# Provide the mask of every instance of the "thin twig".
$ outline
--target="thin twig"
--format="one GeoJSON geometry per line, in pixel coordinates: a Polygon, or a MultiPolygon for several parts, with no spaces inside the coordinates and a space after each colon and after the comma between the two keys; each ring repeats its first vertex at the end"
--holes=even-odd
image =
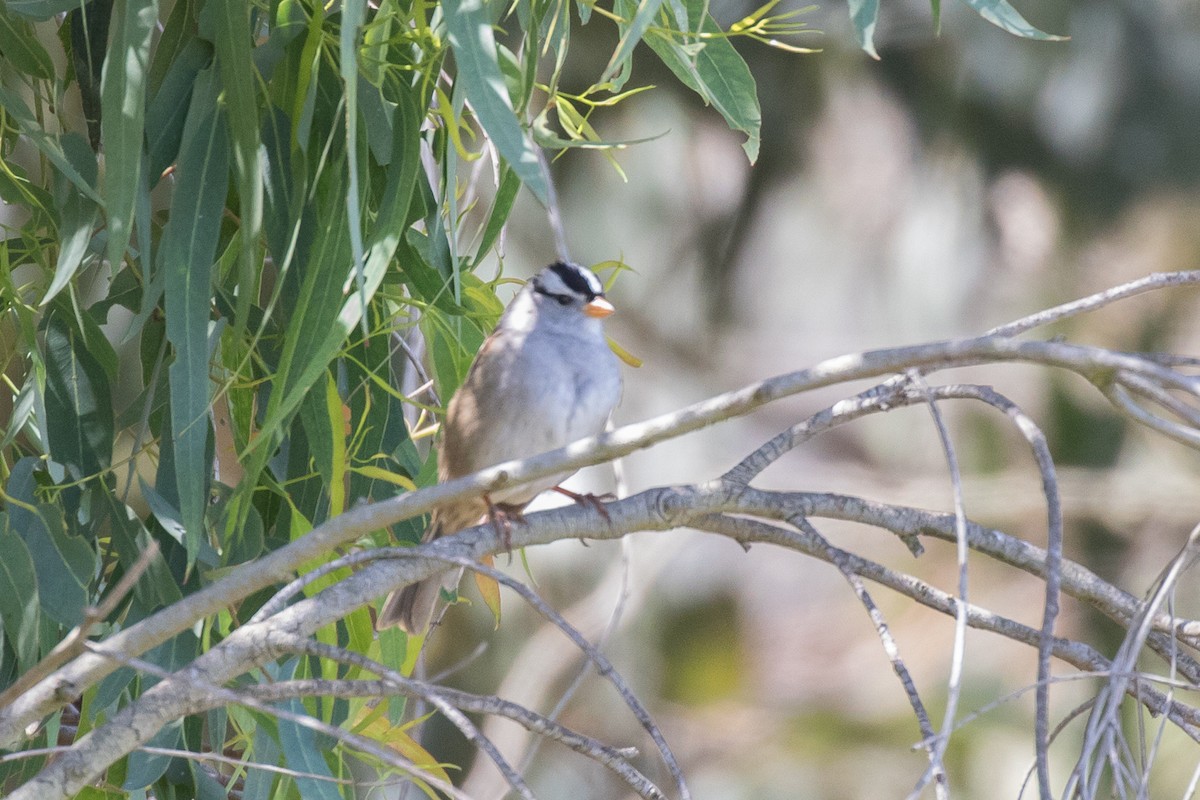
{"type": "Polygon", "coordinates": [[[1200,524],[1191,531],[1185,545],[1164,570],[1152,595],[1139,616],[1130,627],[1113,661],[1114,675],[1098,695],[1096,705],[1088,722],[1088,726],[1080,756],[1068,782],[1068,795],[1073,787],[1080,784],[1090,786],[1099,780],[1099,768],[1093,759],[1098,752],[1111,752],[1114,740],[1121,736],[1121,721],[1118,716],[1123,696],[1130,688],[1130,675],[1151,631],[1151,620],[1176,586],[1179,577],[1195,557],[1200,541],[1200,524]]]}
{"type": "Polygon", "coordinates": [[[860,602],[866,610],[895,673],[899,679],[916,717],[923,741],[928,742],[927,753],[931,763],[930,769],[936,777],[940,795],[945,786],[944,767],[935,753],[936,737],[927,711],[914,681],[900,654],[899,648],[881,611],[847,556],[847,552],[833,546],[816,529],[804,515],[798,514],[787,521],[825,552],[828,561],[836,566],[851,587],[860,602]]]}
{"type": "Polygon", "coordinates": [[[539,613],[558,627],[595,665],[598,673],[612,683],[635,717],[653,740],[664,762],[675,781],[681,800],[689,800],[691,795],[682,772],[674,755],[665,738],[643,705],[606,656],[593,645],[576,629],[525,584],[500,571],[481,563],[461,558],[439,559],[481,573],[516,592],[539,613]]]}
{"type": "Polygon", "coordinates": [[[1047,324],[1097,309],[1117,301],[1150,291],[1200,283],[1200,271],[1179,271],[1166,273],[1154,273],[1145,277],[1027,316],[988,331],[986,335],[1010,337],[1047,324]]]}
{"type": "Polygon", "coordinates": [[[445,701],[437,691],[423,691],[415,688],[418,682],[405,680],[398,674],[367,658],[343,649],[308,639],[296,637],[283,645],[285,649],[298,654],[304,654],[355,664],[379,673],[386,672],[390,680],[408,688],[442,713],[463,735],[471,744],[486,753],[493,761],[514,790],[523,798],[533,800],[532,791],[495,747],[462,712],[445,701]]]}
{"type": "Polygon", "coordinates": [[[391,748],[385,747],[374,740],[328,724],[304,714],[298,714],[259,701],[248,693],[205,682],[196,675],[194,670],[184,670],[178,673],[172,673],[142,659],[122,656],[98,649],[90,641],[86,646],[96,654],[160,679],[155,688],[168,686],[173,683],[181,683],[187,686],[195,699],[190,710],[193,714],[216,705],[234,704],[242,705],[327,735],[375,758],[392,767],[410,774],[419,775],[423,781],[460,800],[470,800],[452,785],[430,774],[391,748]]]}
{"type": "Polygon", "coordinates": [[[955,523],[956,557],[958,572],[958,602],[955,618],[955,631],[947,690],[946,704],[940,733],[930,752],[930,767],[909,796],[909,800],[915,800],[929,780],[937,780],[935,788],[939,797],[946,798],[948,788],[944,760],[950,734],[954,727],[961,690],[967,626],[966,610],[969,603],[968,580],[968,559],[969,547],[966,530],[967,521],[960,468],[952,439],[936,399],[923,378],[917,371],[911,371],[907,377],[925,399],[942,447],[951,480],[955,523]]]}
{"type": "Polygon", "coordinates": [[[338,680],[304,679],[247,687],[246,691],[262,700],[271,701],[293,697],[320,696],[347,697],[375,697],[399,694],[412,698],[420,697],[432,703],[474,713],[501,716],[517,723],[534,733],[553,740],[606,766],[622,777],[639,796],[651,800],[663,800],[665,796],[643,775],[628,762],[637,752],[634,748],[617,749],[579,733],[522,706],[495,696],[477,695],[408,678],[378,662],[344,649],[305,640],[297,643],[294,652],[301,652],[361,667],[380,676],[381,680],[338,680]]]}
{"type": "MultiPolygon", "coordinates": [[[[691,526],[733,537],[743,543],[773,543],[833,563],[823,544],[812,540],[806,532],[796,532],[756,520],[725,515],[709,515],[692,521],[691,526]]],[[[928,607],[950,616],[956,613],[957,598],[912,576],[896,572],[855,554],[843,551],[846,562],[855,573],[894,590],[928,607]]],[[[1200,743],[1200,710],[1171,700],[1161,692],[1142,686],[1126,690],[1129,694],[1156,714],[1165,714],[1192,739],[1200,743]]],[[[973,605],[968,607],[968,620],[971,627],[1000,634],[1015,641],[1037,647],[1044,639],[1040,631],[973,605]]],[[[1084,671],[1109,672],[1112,664],[1090,645],[1055,636],[1049,643],[1050,652],[1055,657],[1084,671]]]]}

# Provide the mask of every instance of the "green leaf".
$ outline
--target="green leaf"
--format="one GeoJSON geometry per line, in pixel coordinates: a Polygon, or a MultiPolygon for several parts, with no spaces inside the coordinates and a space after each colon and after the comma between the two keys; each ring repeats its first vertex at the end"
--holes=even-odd
{"type": "Polygon", "coordinates": [[[12,12],[36,21],[44,21],[63,13],[79,8],[81,4],[80,0],[6,0],[5,6],[12,12]]]}
{"type": "Polygon", "coordinates": [[[6,110],[17,124],[20,131],[52,164],[82,192],[95,202],[102,204],[103,200],[93,187],[76,169],[63,151],[57,138],[46,133],[20,97],[7,89],[0,88],[0,106],[6,110]]]}
{"type": "Polygon", "coordinates": [[[506,224],[521,184],[511,169],[502,168],[498,187],[496,191],[492,209],[489,215],[480,244],[476,253],[476,258],[471,267],[472,271],[481,262],[498,238],[506,224]]]}
{"type": "Polygon", "coordinates": [[[4,634],[16,655],[18,671],[24,672],[36,662],[39,656],[39,599],[35,566],[24,540],[9,528],[8,515],[0,512],[0,551],[5,555],[0,561],[0,619],[3,623],[4,634]]]}
{"type": "MultiPolygon", "coordinates": [[[[251,754],[255,763],[270,765],[280,765],[281,757],[271,732],[275,719],[263,715],[256,720],[251,712],[240,709],[230,709],[231,717],[236,716],[239,711],[251,717],[252,724],[241,727],[252,738],[253,746],[251,754]]],[[[245,778],[244,785],[243,800],[269,800],[272,796],[271,791],[275,778],[274,773],[260,769],[250,769],[245,778]]]]}
{"type": "Polygon", "coordinates": [[[113,11],[114,34],[103,69],[102,86],[103,112],[101,122],[106,162],[104,192],[108,229],[107,257],[114,269],[122,262],[131,236],[135,202],[140,179],[145,124],[146,88],[151,38],[157,22],[158,10],[156,0],[115,0],[113,11]]]}
{"type": "MultiPolygon", "coordinates": [[[[126,790],[144,789],[156,781],[165,773],[173,758],[172,756],[147,753],[141,750],[135,750],[129,757],[126,775],[122,788],[126,790]]],[[[182,737],[182,720],[175,720],[166,724],[147,742],[147,746],[168,749],[179,749],[182,737]]]]}
{"type": "MultiPolygon", "coordinates": [[[[260,119],[256,95],[259,77],[252,59],[253,36],[250,26],[250,5],[241,0],[211,0],[200,14],[215,27],[216,54],[223,88],[233,145],[234,174],[238,188],[240,229],[244,241],[257,242],[262,234],[263,210],[262,159],[260,149],[260,119]]],[[[235,336],[245,331],[252,297],[256,296],[258,264],[255,260],[257,247],[248,246],[242,249],[238,283],[240,288],[234,323],[235,336]]]]}
{"type": "MultiPolygon", "coordinates": [[[[857,38],[863,50],[874,59],[878,60],[879,56],[874,45],[873,38],[879,11],[879,0],[848,0],[851,21],[854,26],[857,38]]],[[[933,0],[935,4],[939,1],[933,0]]]]}
{"type": "Polygon", "coordinates": [[[383,92],[374,86],[364,77],[360,75],[358,79],[358,91],[359,105],[365,125],[367,144],[376,163],[382,166],[389,166],[393,144],[392,129],[392,119],[395,105],[386,100],[383,92]]]}
{"type": "Polygon", "coordinates": [[[189,128],[181,149],[178,180],[169,219],[162,236],[158,269],[165,271],[165,300],[168,338],[176,354],[169,369],[172,433],[174,440],[176,477],[182,521],[186,529],[189,564],[193,563],[200,548],[210,469],[205,457],[209,427],[208,411],[212,388],[209,376],[208,328],[212,293],[212,268],[218,242],[228,179],[228,141],[224,122],[213,108],[197,101],[203,93],[196,94],[189,112],[189,128]]]}
{"type": "MultiPolygon", "coordinates": [[[[345,0],[342,5],[342,16],[339,39],[339,67],[344,89],[343,93],[347,156],[346,165],[348,178],[346,199],[350,246],[354,266],[356,287],[365,306],[365,281],[363,273],[364,249],[362,238],[363,221],[360,198],[358,161],[359,143],[357,128],[359,118],[358,97],[359,80],[357,59],[358,53],[358,31],[362,24],[365,13],[365,0],[345,0]]],[[[367,336],[364,315],[362,333],[367,336]]]]}
{"type": "Polygon", "coordinates": [[[367,271],[374,272],[385,268],[395,254],[408,221],[420,171],[420,130],[422,122],[420,99],[407,92],[401,96],[393,113],[392,151],[390,155],[383,199],[368,242],[367,271]]]}
{"type": "MultiPolygon", "coordinates": [[[[82,264],[85,253],[94,233],[95,222],[99,209],[96,203],[83,194],[74,190],[68,181],[59,179],[56,189],[56,201],[61,213],[58,231],[60,246],[54,276],[40,305],[45,306],[66,286],[82,264]]],[[[61,144],[64,154],[77,168],[81,176],[91,184],[95,182],[97,174],[96,156],[81,136],[68,132],[63,138],[61,144]]]]}
{"type": "MultiPolygon", "coordinates": [[[[304,395],[328,366],[349,330],[337,325],[338,308],[344,296],[343,288],[352,273],[344,192],[345,172],[339,168],[337,178],[330,182],[317,215],[322,224],[302,272],[303,277],[284,339],[284,344],[265,421],[257,441],[263,439],[263,434],[274,435],[296,410],[304,395]]],[[[357,299],[358,291],[351,294],[357,299]]]]}
{"type": "Polygon", "coordinates": [[[13,468],[5,491],[12,500],[8,513],[9,529],[19,535],[27,547],[37,577],[38,595],[42,609],[50,620],[69,628],[82,621],[84,607],[89,603],[87,589],[96,567],[96,554],[82,538],[67,534],[62,509],[38,502],[35,492],[37,483],[34,473],[37,463],[34,458],[23,458],[13,468]]]}
{"type": "Polygon", "coordinates": [[[146,107],[146,124],[147,150],[150,162],[148,179],[152,185],[157,183],[161,174],[177,158],[194,85],[198,75],[211,64],[213,52],[210,44],[197,38],[191,38],[166,71],[159,88],[146,107]]]}
{"type": "Polygon", "coordinates": [[[166,75],[188,46],[197,39],[194,9],[195,0],[178,0],[171,5],[169,14],[162,26],[162,31],[157,42],[148,75],[148,90],[151,95],[159,93],[166,75]]]}
{"type": "MultiPolygon", "coordinates": [[[[327,742],[318,743],[316,734],[311,729],[281,717],[278,721],[281,746],[288,766],[302,775],[332,778],[332,774],[323,754],[330,749],[327,742]]],[[[336,784],[329,780],[322,780],[296,775],[295,780],[300,797],[313,800],[342,800],[336,784]]],[[[292,699],[283,707],[296,715],[308,715],[301,700],[292,699]]]]}
{"type": "Polygon", "coordinates": [[[4,5],[0,3],[0,50],[5,60],[19,71],[38,79],[51,80],[54,76],[53,61],[37,39],[33,27],[27,20],[13,17],[4,5]]]}
{"type": "Polygon", "coordinates": [[[367,245],[363,271],[363,292],[342,293],[353,265],[349,248],[345,198],[346,173],[340,169],[318,198],[324,210],[316,214],[322,221],[303,270],[303,281],[293,302],[294,313],[288,326],[266,418],[252,448],[278,434],[298,408],[301,400],[340,350],[347,334],[361,321],[365,306],[378,288],[400,241],[420,167],[418,148],[420,116],[412,99],[405,97],[396,108],[394,145],[383,202],[367,245]]]}
{"type": "Polygon", "coordinates": [[[629,10],[635,9],[632,20],[626,25],[622,25],[621,37],[600,82],[613,82],[613,91],[619,91],[625,84],[631,71],[632,62],[631,57],[633,50],[657,15],[663,0],[640,0],[636,5],[630,0],[625,0],[620,3],[622,14],[628,14],[629,10]]]}
{"type": "Polygon", "coordinates": [[[278,266],[285,274],[290,271],[289,251],[294,245],[295,251],[290,258],[305,260],[314,226],[295,223],[304,213],[303,185],[292,164],[290,120],[285,113],[277,107],[271,107],[264,118],[262,137],[264,146],[266,166],[264,178],[264,227],[268,249],[278,266]],[[295,246],[292,241],[294,227],[298,227],[295,246]]]}
{"type": "Polygon", "coordinates": [[[50,456],[64,465],[76,480],[95,476],[110,466],[115,430],[109,383],[103,369],[87,348],[82,335],[68,320],[65,313],[55,308],[48,313],[45,321],[46,407],[50,456]]]}
{"type": "Polygon", "coordinates": [[[548,203],[548,189],[534,145],[523,130],[506,89],[498,61],[496,44],[486,6],[482,0],[445,0],[442,7],[446,15],[449,43],[455,55],[458,68],[457,81],[461,82],[479,122],[503,158],[507,160],[522,181],[544,205],[548,203]]]}
{"type": "Polygon", "coordinates": [[[1064,41],[1070,37],[1048,34],[1028,23],[1018,11],[1006,0],[965,0],[981,17],[1002,29],[1019,37],[1045,41],[1064,41]]]}
{"type": "MultiPolygon", "coordinates": [[[[705,40],[699,45],[682,45],[672,34],[651,30],[645,40],[679,79],[695,91],[722,114],[731,129],[745,133],[749,139],[742,146],[752,164],[757,158],[760,141],[761,113],[757,97],[756,83],[747,66],[728,38],[719,35],[705,40]]],[[[689,14],[703,15],[702,32],[720,35],[720,28],[707,14],[705,0],[686,0],[689,14]]]]}
{"type": "MultiPolygon", "coordinates": [[[[112,494],[104,492],[101,502],[105,504],[105,511],[111,524],[111,540],[123,570],[129,570],[151,543],[151,537],[138,518],[112,494]]],[[[182,594],[169,569],[161,552],[152,561],[134,587],[134,596],[144,614],[167,606],[181,598],[182,594]]]]}

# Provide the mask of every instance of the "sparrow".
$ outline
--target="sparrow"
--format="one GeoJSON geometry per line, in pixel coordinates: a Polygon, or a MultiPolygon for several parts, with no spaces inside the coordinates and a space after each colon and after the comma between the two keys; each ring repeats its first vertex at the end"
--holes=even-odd
{"type": "MultiPolygon", "coordinates": [[[[596,275],[587,268],[567,261],[556,261],[529,281],[506,308],[492,334],[483,342],[463,382],[450,401],[442,430],[438,467],[439,482],[454,479],[503,462],[532,456],[602,432],[621,396],[622,383],[617,359],[604,337],[603,320],[615,311],[596,275]]],[[[448,535],[491,519],[506,536],[507,517],[520,518],[521,509],[546,489],[555,488],[574,471],[567,471],[485,496],[455,502],[436,508],[421,541],[448,535]]],[[[435,575],[389,594],[375,623],[378,630],[397,625],[411,635],[424,635],[432,623],[442,590],[455,591],[462,574],[462,568],[435,575]]],[[[595,499],[558,489],[578,501],[595,499]]]]}

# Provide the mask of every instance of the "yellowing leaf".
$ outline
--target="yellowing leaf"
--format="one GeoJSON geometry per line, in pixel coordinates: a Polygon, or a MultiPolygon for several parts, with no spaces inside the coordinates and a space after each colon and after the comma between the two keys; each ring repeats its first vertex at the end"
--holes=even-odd
{"type": "Polygon", "coordinates": [[[369,709],[364,709],[360,717],[355,722],[356,731],[369,737],[392,749],[424,771],[441,780],[450,783],[451,779],[444,767],[407,732],[409,728],[425,720],[426,716],[398,726],[392,725],[384,715],[372,715],[369,709]]]}
{"type": "Polygon", "coordinates": [[[625,363],[631,367],[635,368],[639,368],[643,365],[643,361],[626,350],[611,337],[607,337],[610,349],[625,363]]]}
{"type": "Polygon", "coordinates": [[[403,488],[410,491],[415,491],[416,487],[415,483],[407,477],[380,467],[369,465],[353,468],[352,471],[372,479],[381,480],[403,488]]]}
{"type": "MultiPolygon", "coordinates": [[[[481,573],[474,573],[475,582],[483,600],[493,614],[497,629],[501,619],[501,602],[498,582],[494,579],[481,573]]],[[[486,556],[480,559],[482,563],[492,567],[494,561],[493,556],[486,556]]]]}

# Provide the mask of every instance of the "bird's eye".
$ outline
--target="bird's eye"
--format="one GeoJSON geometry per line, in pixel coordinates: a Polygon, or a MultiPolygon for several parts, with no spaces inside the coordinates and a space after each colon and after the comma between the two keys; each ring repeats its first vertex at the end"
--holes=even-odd
{"type": "Polygon", "coordinates": [[[570,296],[564,295],[554,295],[555,299],[557,300],[560,305],[565,306],[569,305],[572,299],[570,296]]]}

